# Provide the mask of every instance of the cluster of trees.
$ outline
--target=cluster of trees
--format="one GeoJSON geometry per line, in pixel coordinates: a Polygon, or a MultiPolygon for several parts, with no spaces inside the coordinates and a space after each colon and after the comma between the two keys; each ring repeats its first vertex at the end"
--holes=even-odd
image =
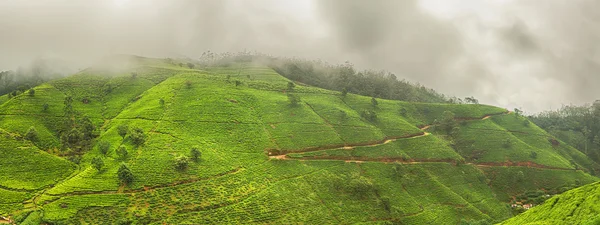
{"type": "Polygon", "coordinates": [[[379,98],[418,102],[466,103],[477,103],[477,100],[471,97],[465,99],[451,98],[445,96],[431,89],[418,84],[411,83],[405,80],[399,80],[395,74],[386,71],[368,70],[357,71],[352,63],[348,62],[341,64],[333,65],[320,60],[308,60],[293,58],[276,57],[254,52],[224,53],[219,54],[209,51],[203,53],[199,60],[198,65],[205,67],[210,66],[230,66],[236,63],[259,63],[267,65],[285,77],[294,81],[326,89],[340,91],[343,93],[351,93],[379,98]]]}
{"type": "Polygon", "coordinates": [[[201,158],[201,153],[198,146],[195,146],[190,149],[190,156],[182,155],[176,157],[175,160],[175,168],[178,170],[182,171],[187,169],[189,164],[189,161],[199,162],[201,158]]]}
{"type": "Polygon", "coordinates": [[[593,104],[578,106],[568,105],[556,110],[547,111],[529,116],[529,119],[537,125],[559,139],[575,147],[587,155],[595,161],[600,163],[600,100],[596,100],[593,104]]]}
{"type": "Polygon", "coordinates": [[[63,126],[59,133],[62,146],[62,150],[69,149],[73,150],[78,153],[79,153],[83,150],[87,149],[90,145],[93,138],[98,135],[95,133],[96,127],[88,116],[83,116],[79,113],[73,109],[73,97],[67,96],[64,100],[64,115],[63,126]]]}
{"type": "Polygon", "coordinates": [[[53,59],[44,59],[40,58],[35,60],[29,65],[25,67],[20,67],[15,70],[0,71],[0,95],[4,95],[10,93],[9,98],[25,92],[38,85],[46,81],[62,77],[75,71],[67,68],[64,62],[53,59]]]}

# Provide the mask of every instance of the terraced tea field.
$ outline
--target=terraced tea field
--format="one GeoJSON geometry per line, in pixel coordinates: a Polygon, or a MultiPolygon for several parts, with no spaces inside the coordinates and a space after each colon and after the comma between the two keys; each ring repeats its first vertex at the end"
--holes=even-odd
{"type": "Polygon", "coordinates": [[[228,66],[191,69],[166,60],[129,57],[129,63],[116,71],[91,68],[66,78],[49,82],[35,88],[35,95],[22,94],[12,98],[1,96],[0,115],[0,178],[0,215],[20,224],[97,224],[120,223],[145,224],[270,223],[346,224],[353,223],[449,224],[480,221],[499,222],[514,214],[508,204],[516,196],[530,191],[555,190],[588,184],[599,179],[587,173],[599,167],[579,151],[555,139],[532,123],[525,125],[525,118],[493,106],[401,102],[337,92],[298,84],[290,89],[290,81],[266,66],[243,63],[228,66]],[[71,136],[61,137],[61,129],[70,121],[84,121],[88,117],[95,128],[87,149],[73,144],[67,150],[60,145],[71,136]],[[132,172],[133,180],[125,186],[117,176],[123,164],[132,172]],[[456,130],[445,131],[448,121],[454,121],[456,130]],[[194,160],[191,151],[195,147],[200,153],[199,160],[194,160]],[[32,126],[37,132],[36,138],[27,138],[32,126]],[[179,166],[183,155],[189,157],[184,166],[179,166]],[[100,169],[93,167],[99,158],[103,163],[100,169]],[[124,135],[120,131],[125,127],[130,128],[124,135]],[[452,118],[443,118],[452,111],[452,118]],[[72,102],[67,108],[69,96],[72,102]]]}

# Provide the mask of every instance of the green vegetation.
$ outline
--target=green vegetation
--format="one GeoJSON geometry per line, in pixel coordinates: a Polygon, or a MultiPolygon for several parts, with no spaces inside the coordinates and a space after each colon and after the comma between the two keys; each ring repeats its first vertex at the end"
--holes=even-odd
{"type": "Polygon", "coordinates": [[[598,200],[600,193],[600,183],[594,183],[575,189],[553,197],[547,200],[541,205],[534,208],[514,218],[508,220],[502,223],[507,225],[512,224],[526,225],[529,224],[549,224],[558,225],[567,224],[571,225],[588,224],[598,224],[600,221],[600,214],[598,214],[600,207],[598,200]]]}
{"type": "MultiPolygon", "coordinates": [[[[222,224],[235,223],[298,224],[342,224],[376,222],[380,223],[423,224],[495,223],[511,217],[515,212],[506,205],[517,199],[537,204],[552,195],[599,180],[589,174],[597,164],[584,154],[555,138],[523,117],[510,114],[504,109],[480,104],[469,98],[469,104],[429,103],[423,102],[447,102],[443,98],[419,87],[386,78],[369,79],[350,72],[348,81],[364,80],[364,84],[391,83],[384,91],[403,86],[408,92],[370,94],[379,92],[365,86],[364,90],[353,84],[327,89],[331,84],[315,84],[321,76],[314,72],[301,74],[308,67],[300,66],[298,71],[289,64],[277,65],[284,77],[272,69],[274,61],[259,63],[213,61],[165,60],[119,55],[114,61],[129,60],[126,68],[108,71],[93,67],[74,75],[37,86],[33,96],[19,94],[1,101],[0,109],[0,176],[0,215],[9,216],[18,223],[41,224],[222,224]],[[392,100],[405,98],[423,103],[392,100]]],[[[330,71],[349,68],[333,66],[330,71]]]]}
{"type": "MultiPolygon", "coordinates": [[[[535,124],[554,136],[568,144],[578,149],[597,163],[600,163],[600,101],[597,101],[590,105],[576,106],[568,105],[556,110],[543,112],[529,117],[535,124]]],[[[596,167],[592,172],[596,173],[600,173],[600,168],[596,167]]]]}

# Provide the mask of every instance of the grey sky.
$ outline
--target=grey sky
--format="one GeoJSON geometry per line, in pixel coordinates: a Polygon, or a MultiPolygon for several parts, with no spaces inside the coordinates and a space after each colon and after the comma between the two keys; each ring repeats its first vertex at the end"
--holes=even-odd
{"type": "Polygon", "coordinates": [[[252,50],[282,56],[297,56],[312,59],[323,59],[333,63],[349,60],[360,68],[386,69],[409,81],[418,82],[446,94],[459,97],[474,96],[482,102],[508,108],[521,107],[526,111],[532,112],[559,107],[563,104],[590,102],[600,98],[600,73],[600,2],[592,0],[354,0],[285,0],[116,0],[94,1],[48,0],[1,0],[0,5],[0,70],[14,69],[20,65],[25,65],[37,57],[56,57],[71,61],[80,68],[103,56],[118,53],[136,54],[154,57],[198,56],[206,50],[221,52],[228,51],[252,50]]]}

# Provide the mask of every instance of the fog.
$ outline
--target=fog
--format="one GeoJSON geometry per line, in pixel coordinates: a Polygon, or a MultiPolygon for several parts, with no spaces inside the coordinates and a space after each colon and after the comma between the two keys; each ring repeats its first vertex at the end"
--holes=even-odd
{"type": "Polygon", "coordinates": [[[40,0],[2,0],[0,4],[0,70],[13,70],[40,58],[59,58],[67,62],[75,70],[89,65],[103,56],[114,54],[133,54],[154,57],[197,57],[207,50],[218,52],[249,50],[280,56],[325,60],[335,64],[349,60],[362,69],[386,69],[405,79],[423,84],[445,94],[459,97],[474,96],[484,103],[509,108],[519,107],[529,113],[559,107],[563,104],[580,104],[600,99],[600,89],[594,86],[600,83],[600,45],[596,44],[600,39],[600,2],[591,0],[402,0],[313,0],[278,1],[274,0],[118,0],[96,1],[40,0]]]}

